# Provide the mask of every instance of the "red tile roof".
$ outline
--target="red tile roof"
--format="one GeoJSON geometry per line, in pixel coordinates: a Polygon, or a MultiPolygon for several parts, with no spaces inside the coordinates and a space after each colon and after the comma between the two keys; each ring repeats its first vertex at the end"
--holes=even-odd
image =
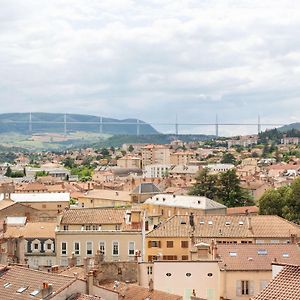
{"type": "Polygon", "coordinates": [[[269,284],[266,288],[262,290],[260,294],[253,298],[253,300],[300,300],[300,266],[288,265],[283,268],[283,269],[269,284]]]}

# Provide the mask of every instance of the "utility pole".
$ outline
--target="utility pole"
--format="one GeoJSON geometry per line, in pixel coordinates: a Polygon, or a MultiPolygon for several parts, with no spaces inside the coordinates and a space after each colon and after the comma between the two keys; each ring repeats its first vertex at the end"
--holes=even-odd
{"type": "Polygon", "coordinates": [[[219,135],[219,125],[218,120],[218,116],[216,113],[216,117],[215,130],[215,135],[217,139],[219,135]]]}

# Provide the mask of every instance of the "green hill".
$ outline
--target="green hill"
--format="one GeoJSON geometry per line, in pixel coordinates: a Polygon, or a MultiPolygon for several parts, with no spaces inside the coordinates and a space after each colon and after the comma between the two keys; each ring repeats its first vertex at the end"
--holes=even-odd
{"type": "MultiPolygon", "coordinates": [[[[31,132],[30,129],[30,113],[12,113],[0,114],[0,133],[14,132],[20,134],[43,133],[64,133],[64,114],[60,113],[39,113],[31,113],[31,132]]],[[[158,134],[158,132],[150,125],[141,120],[135,119],[127,119],[121,120],[102,117],[102,133],[107,134],[121,134],[134,135],[137,131],[136,123],[139,122],[139,130],[140,134],[158,134]]],[[[100,117],[92,115],[70,114],[66,114],[67,132],[100,132],[100,117]]]]}

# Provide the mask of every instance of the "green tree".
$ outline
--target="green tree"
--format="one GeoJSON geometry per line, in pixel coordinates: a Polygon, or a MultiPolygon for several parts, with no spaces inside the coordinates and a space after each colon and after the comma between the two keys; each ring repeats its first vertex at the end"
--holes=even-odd
{"type": "Polygon", "coordinates": [[[271,189],[267,190],[262,196],[259,200],[259,213],[263,215],[274,215],[283,216],[283,210],[286,205],[287,198],[291,191],[292,190],[288,187],[283,187],[277,190],[273,189],[271,189]]]}
{"type": "Polygon", "coordinates": [[[221,163],[234,164],[236,164],[236,160],[233,154],[229,153],[225,153],[222,158],[221,163]]]}
{"type": "Polygon", "coordinates": [[[105,157],[109,156],[109,150],[106,148],[102,148],[100,152],[103,156],[104,157],[105,157]]]}
{"type": "Polygon", "coordinates": [[[221,172],[219,185],[218,198],[228,207],[234,207],[239,206],[254,205],[253,201],[248,193],[240,187],[240,181],[234,169],[231,169],[226,172],[222,173],[221,172]]]}
{"type": "Polygon", "coordinates": [[[291,185],[291,192],[289,196],[287,197],[286,202],[286,207],[284,207],[283,212],[283,216],[287,219],[296,223],[300,224],[300,178],[296,178],[291,185]]]}
{"type": "Polygon", "coordinates": [[[64,166],[68,168],[73,168],[75,166],[74,159],[70,157],[67,157],[62,161],[64,166]]]}
{"type": "Polygon", "coordinates": [[[5,174],[3,174],[7,177],[11,177],[12,171],[10,166],[8,166],[8,167],[5,174]]]}
{"type": "Polygon", "coordinates": [[[209,174],[209,170],[207,168],[203,168],[197,175],[195,179],[196,179],[196,184],[190,189],[189,194],[191,195],[200,196],[204,196],[211,199],[216,199],[218,192],[218,186],[217,188],[218,182],[218,176],[209,174]]]}
{"type": "Polygon", "coordinates": [[[129,152],[133,152],[134,151],[134,147],[131,145],[129,145],[128,150],[129,152]]]}

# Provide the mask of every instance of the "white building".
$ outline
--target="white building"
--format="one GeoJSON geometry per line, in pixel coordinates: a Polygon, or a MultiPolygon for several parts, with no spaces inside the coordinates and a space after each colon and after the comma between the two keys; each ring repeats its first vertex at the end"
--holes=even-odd
{"type": "Polygon", "coordinates": [[[150,178],[162,178],[168,174],[172,167],[171,165],[167,164],[153,164],[149,165],[146,165],[144,168],[145,172],[145,176],[143,177],[150,178]]]}

